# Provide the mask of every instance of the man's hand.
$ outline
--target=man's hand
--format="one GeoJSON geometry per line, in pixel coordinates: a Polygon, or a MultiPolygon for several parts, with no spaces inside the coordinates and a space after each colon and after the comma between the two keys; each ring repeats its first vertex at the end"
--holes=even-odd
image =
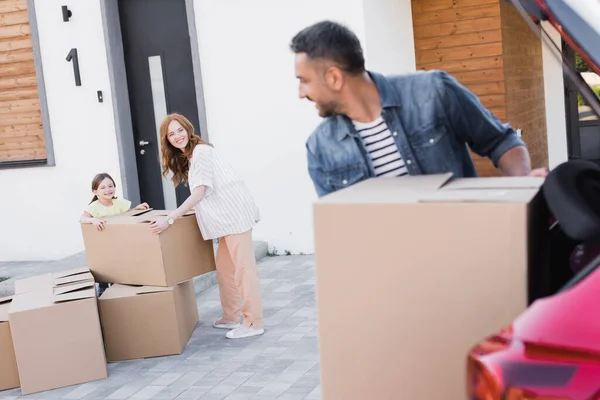
{"type": "Polygon", "coordinates": [[[528,175],[528,176],[533,177],[539,177],[546,178],[549,172],[547,168],[539,168],[531,171],[528,175]]]}

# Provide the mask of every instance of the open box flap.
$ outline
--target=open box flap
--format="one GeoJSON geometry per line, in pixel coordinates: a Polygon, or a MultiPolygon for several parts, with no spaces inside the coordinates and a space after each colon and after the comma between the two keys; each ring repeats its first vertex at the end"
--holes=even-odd
{"type": "Polygon", "coordinates": [[[89,288],[94,288],[96,284],[92,281],[87,281],[89,282],[84,282],[68,285],[61,286],[59,287],[55,287],[53,292],[55,296],[78,291],[82,289],[89,288]]]}
{"type": "Polygon", "coordinates": [[[110,216],[103,218],[106,222],[106,224],[129,224],[135,221],[139,218],[148,218],[148,215],[152,215],[152,214],[157,211],[151,208],[146,210],[130,210],[124,213],[118,215],[110,216]]]}
{"type": "Polygon", "coordinates": [[[445,185],[452,177],[452,173],[423,175],[396,177],[385,177],[373,178],[362,181],[349,187],[324,196],[317,200],[316,204],[347,204],[370,203],[416,203],[424,193],[436,192],[441,187],[445,185]]]}
{"type": "Polygon", "coordinates": [[[79,283],[88,282],[94,283],[94,279],[92,274],[88,270],[88,272],[68,276],[60,278],[54,278],[54,287],[58,287],[75,283],[79,283]]]}
{"type": "Polygon", "coordinates": [[[63,278],[76,275],[84,274],[90,272],[89,268],[85,267],[81,267],[75,269],[64,271],[57,272],[52,275],[56,279],[63,278]]]}
{"type": "MultiPolygon", "coordinates": [[[[156,219],[165,217],[172,211],[166,210],[161,210],[149,209],[147,210],[131,210],[126,213],[114,216],[104,218],[107,224],[125,224],[148,223],[156,219]]],[[[196,214],[193,210],[184,214],[184,218],[196,214]]]]}
{"type": "MultiPolygon", "coordinates": [[[[165,210],[156,210],[151,213],[135,216],[134,219],[139,223],[151,223],[153,220],[167,217],[171,211],[165,210]]],[[[195,215],[195,211],[191,210],[183,214],[182,218],[191,216],[195,215]]]]}
{"type": "Polygon", "coordinates": [[[96,298],[96,291],[95,286],[89,287],[85,287],[82,283],[82,288],[79,288],[79,290],[71,291],[64,293],[59,293],[55,292],[53,298],[53,303],[61,303],[69,301],[82,300],[90,298],[96,298]]]}
{"type": "Polygon", "coordinates": [[[7,296],[9,297],[4,297],[0,298],[0,323],[9,321],[9,312],[11,301],[12,303],[13,296],[7,296]]]}
{"type": "Polygon", "coordinates": [[[527,203],[533,199],[539,190],[537,189],[521,189],[517,190],[495,189],[484,189],[480,190],[449,190],[445,191],[441,190],[433,193],[424,194],[418,201],[422,203],[440,203],[444,202],[461,203],[527,203]]]}
{"type": "Polygon", "coordinates": [[[53,280],[50,272],[45,274],[39,275],[21,279],[15,281],[15,293],[16,295],[42,290],[47,290],[48,287],[52,287],[53,280]]]}
{"type": "Polygon", "coordinates": [[[137,295],[149,294],[173,291],[173,287],[144,286],[118,284],[114,284],[106,290],[101,297],[101,300],[107,300],[117,298],[129,297],[133,297],[137,295]]]}
{"type": "Polygon", "coordinates": [[[440,188],[441,191],[456,190],[469,190],[492,189],[538,189],[544,184],[544,178],[532,177],[487,177],[483,178],[460,178],[450,181],[440,188]]]}

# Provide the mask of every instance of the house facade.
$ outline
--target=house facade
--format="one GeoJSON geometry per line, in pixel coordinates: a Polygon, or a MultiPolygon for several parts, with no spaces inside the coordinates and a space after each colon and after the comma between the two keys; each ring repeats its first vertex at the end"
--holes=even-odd
{"type": "MultiPolygon", "coordinates": [[[[363,44],[368,69],[388,74],[410,72],[421,69],[445,69],[473,91],[495,115],[519,129],[532,154],[533,167],[554,166],[568,158],[563,74],[561,65],[540,42],[509,3],[502,0],[311,0],[293,3],[263,0],[250,2],[214,0],[0,0],[0,186],[3,193],[0,210],[0,261],[58,259],[84,250],[78,218],[92,197],[91,180],[96,173],[109,172],[117,183],[117,193],[135,203],[145,201],[155,208],[174,208],[188,194],[185,187],[174,189],[161,177],[158,158],[157,124],[169,112],[182,112],[240,173],[257,200],[263,218],[254,231],[254,239],[266,241],[277,252],[309,253],[313,251],[312,202],[317,198],[306,170],[304,141],[320,121],[313,104],[298,99],[293,56],[287,46],[293,34],[310,24],[326,18],[345,23],[358,34],[363,44]]],[[[481,176],[496,174],[488,161],[474,157],[481,176]]]]}

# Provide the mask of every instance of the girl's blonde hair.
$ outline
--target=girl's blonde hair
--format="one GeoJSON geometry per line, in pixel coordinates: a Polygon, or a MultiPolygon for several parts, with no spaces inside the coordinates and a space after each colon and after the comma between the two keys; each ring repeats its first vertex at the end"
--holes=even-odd
{"type": "Polygon", "coordinates": [[[172,113],[165,117],[160,126],[160,136],[162,152],[162,174],[166,177],[170,170],[173,174],[172,181],[177,187],[182,181],[186,187],[188,183],[187,178],[189,168],[189,161],[192,156],[195,147],[200,144],[212,145],[194,133],[194,128],[192,124],[187,118],[180,114],[176,113],[172,113]],[[176,121],[184,128],[188,135],[189,141],[187,145],[182,151],[172,146],[168,139],[168,126],[172,121],[176,121]]]}

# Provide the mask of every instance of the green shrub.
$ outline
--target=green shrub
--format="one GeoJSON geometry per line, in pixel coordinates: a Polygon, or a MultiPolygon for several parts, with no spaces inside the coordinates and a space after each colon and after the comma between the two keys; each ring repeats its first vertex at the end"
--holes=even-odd
{"type": "MultiPolygon", "coordinates": [[[[582,106],[586,104],[583,99],[580,93],[578,93],[578,106],[582,106]]],[[[591,87],[598,97],[600,98],[600,86],[591,86],[591,87]]]]}

